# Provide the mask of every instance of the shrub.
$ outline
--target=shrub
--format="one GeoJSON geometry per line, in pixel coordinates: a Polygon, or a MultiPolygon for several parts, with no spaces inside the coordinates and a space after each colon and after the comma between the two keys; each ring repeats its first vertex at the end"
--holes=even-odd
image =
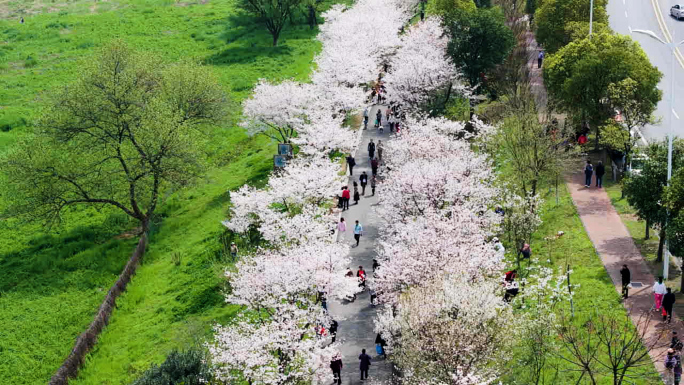
{"type": "Polygon", "coordinates": [[[197,349],[192,349],[188,351],[182,352],[174,350],[160,366],[154,365],[144,373],[142,377],[135,381],[132,385],[204,385],[210,383],[213,376],[207,360],[204,353],[197,349]]]}

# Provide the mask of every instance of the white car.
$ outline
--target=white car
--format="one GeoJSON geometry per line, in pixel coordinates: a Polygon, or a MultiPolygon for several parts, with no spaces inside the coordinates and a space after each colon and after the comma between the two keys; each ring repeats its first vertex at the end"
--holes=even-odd
{"type": "Polygon", "coordinates": [[[684,18],[684,5],[677,4],[677,5],[672,6],[670,10],[671,16],[672,16],[679,20],[683,18],[684,18]]]}

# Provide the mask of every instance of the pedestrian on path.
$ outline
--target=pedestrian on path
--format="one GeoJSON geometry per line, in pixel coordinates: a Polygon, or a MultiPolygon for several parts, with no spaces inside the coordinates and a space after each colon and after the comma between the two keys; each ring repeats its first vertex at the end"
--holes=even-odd
{"type": "Polygon", "coordinates": [[[336,335],[338,330],[338,323],[337,321],[333,319],[329,328],[329,331],[332,338],[331,342],[334,343],[336,339],[336,335]]]}
{"type": "Polygon", "coordinates": [[[349,168],[350,176],[353,176],[353,168],[356,164],[354,157],[350,154],[346,157],[346,161],[349,168]]]}
{"type": "Polygon", "coordinates": [[[654,298],[656,311],[660,311],[664,295],[665,295],[667,291],[666,288],[665,284],[663,282],[663,277],[659,277],[658,282],[655,283],[653,287],[654,298]]]}
{"type": "Polygon", "coordinates": [[[347,186],[344,186],[343,189],[342,193],[343,205],[342,210],[348,210],[349,208],[349,203],[351,196],[350,192],[347,186]]]}
{"type": "Polygon", "coordinates": [[[587,162],[584,170],[585,176],[585,187],[589,188],[591,185],[591,181],[593,173],[593,167],[590,160],[587,160],[587,162]]]}
{"type": "Polygon", "coordinates": [[[520,251],[523,257],[523,259],[528,259],[528,261],[531,257],[531,249],[529,244],[528,243],[524,243],[523,246],[520,251]]]}
{"type": "Polygon", "coordinates": [[[385,349],[386,343],[384,339],[382,338],[381,333],[378,333],[375,340],[376,348],[376,352],[379,356],[381,355],[385,357],[386,357],[386,354],[385,349]]]}
{"type": "Polygon", "coordinates": [[[339,222],[337,226],[338,232],[342,233],[346,231],[346,223],[344,218],[342,217],[341,217],[339,222]]]}
{"type": "Polygon", "coordinates": [[[382,156],[384,148],[382,142],[382,140],[379,140],[377,145],[376,147],[378,155],[377,159],[378,158],[381,162],[382,160],[382,156]]]}
{"type": "Polygon", "coordinates": [[[667,352],[667,354],[664,360],[665,371],[664,376],[665,384],[669,385],[673,384],[675,385],[679,385],[681,379],[682,369],[681,360],[681,356],[674,351],[671,347],[667,352]]]}
{"type": "Polygon", "coordinates": [[[379,128],[382,124],[382,112],[380,108],[379,107],[376,116],[376,122],[375,128],[379,128]]]}
{"type": "Polygon", "coordinates": [[[371,188],[372,196],[376,195],[375,194],[376,186],[376,177],[374,174],[371,180],[371,188]]]}
{"type": "Polygon", "coordinates": [[[332,383],[338,383],[336,384],[340,385],[342,384],[341,375],[341,371],[343,367],[342,356],[338,353],[336,353],[333,357],[331,361],[330,367],[333,373],[334,378],[334,382],[332,383]]]}
{"type": "Polygon", "coordinates": [[[538,56],[538,69],[542,67],[543,62],[545,55],[544,51],[542,50],[540,50],[538,56]]]}
{"type": "Polygon", "coordinates": [[[375,178],[376,174],[377,175],[379,164],[377,157],[371,160],[372,177],[375,178]]]}
{"type": "Polygon", "coordinates": [[[395,125],[396,121],[396,119],[394,115],[391,115],[388,121],[390,129],[390,132],[394,132],[395,125]]]}
{"type": "Polygon", "coordinates": [[[366,287],[366,273],[362,266],[359,266],[359,270],[358,270],[356,275],[359,281],[359,287],[361,287],[364,291],[366,287]]]}
{"type": "Polygon", "coordinates": [[[358,189],[358,185],[356,181],[354,181],[353,184],[353,188],[354,192],[353,193],[353,197],[355,201],[355,205],[358,205],[358,201],[360,200],[360,197],[358,189]]]}
{"type": "Polygon", "coordinates": [[[679,339],[677,331],[673,331],[671,341],[670,348],[674,349],[677,354],[681,353],[681,352],[684,347],[684,343],[679,339]]]}
{"type": "Polygon", "coordinates": [[[368,378],[368,374],[369,368],[371,365],[371,358],[370,356],[366,354],[366,349],[362,349],[362,353],[359,356],[360,365],[361,381],[363,381],[368,378]]]}
{"type": "Polygon", "coordinates": [[[599,161],[596,168],[596,187],[601,188],[602,188],[602,180],[605,173],[605,168],[602,162],[603,161],[599,161]]]}
{"type": "Polygon", "coordinates": [[[375,154],[376,146],[372,139],[371,138],[367,148],[370,160],[371,159],[373,159],[375,154]]]}
{"type": "Polygon", "coordinates": [[[236,261],[239,250],[235,243],[236,242],[231,242],[230,251],[231,257],[233,261],[236,261]]]}
{"type": "Polygon", "coordinates": [[[366,172],[367,171],[363,171],[359,178],[360,183],[362,188],[362,192],[361,195],[365,196],[365,189],[368,182],[368,176],[366,172]]]}
{"type": "Polygon", "coordinates": [[[370,296],[370,303],[373,308],[374,306],[375,308],[376,304],[377,293],[373,287],[372,283],[371,283],[369,292],[370,296]]]}
{"type": "Polygon", "coordinates": [[[370,108],[366,107],[363,114],[364,118],[364,129],[367,129],[367,127],[369,119],[369,109],[370,108]]]}
{"type": "Polygon", "coordinates": [[[355,221],[354,233],[354,237],[356,241],[356,246],[358,246],[360,241],[360,237],[361,237],[363,232],[363,228],[361,224],[360,224],[358,220],[355,221]]]}
{"type": "Polygon", "coordinates": [[[671,323],[672,313],[674,303],[675,305],[676,299],[674,293],[671,292],[671,288],[666,288],[667,291],[663,298],[662,306],[663,310],[662,313],[663,317],[663,321],[668,321],[668,323],[671,323]]]}
{"type": "Polygon", "coordinates": [[[622,295],[624,299],[627,299],[628,297],[629,284],[631,283],[631,273],[629,269],[625,263],[620,271],[621,276],[622,290],[622,295]]]}

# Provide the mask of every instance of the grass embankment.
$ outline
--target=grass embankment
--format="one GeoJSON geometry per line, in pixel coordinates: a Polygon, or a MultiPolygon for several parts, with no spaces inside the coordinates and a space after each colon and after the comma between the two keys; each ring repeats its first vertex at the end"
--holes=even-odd
{"type": "MultiPolygon", "coordinates": [[[[197,186],[169,196],[159,211],[161,222],[152,233],[147,255],[92,354],[75,384],[129,383],[153,362],[159,363],[173,347],[185,347],[208,334],[213,320],[225,322],[235,311],[223,302],[220,254],[223,247],[219,239],[223,231],[219,221],[224,218],[229,197],[227,190],[264,177],[270,168],[274,145],[263,139],[248,138],[235,124],[239,115],[239,105],[259,78],[306,80],[310,72],[311,60],[319,46],[307,26],[287,27],[277,48],[270,47],[271,37],[252,18],[236,13],[232,2],[183,3],[159,0],[135,0],[116,2],[58,2],[42,7],[33,2],[1,3],[0,40],[0,118],[0,152],[30,130],[30,124],[38,115],[43,92],[68,84],[78,76],[79,63],[113,38],[121,38],[137,49],[154,53],[169,61],[184,59],[201,60],[213,68],[232,100],[233,118],[215,133],[211,151],[215,166],[197,186]],[[19,14],[25,16],[26,24],[19,24],[19,14]]],[[[86,208],[67,213],[62,224],[48,232],[36,225],[19,224],[9,220],[0,221],[0,369],[3,384],[44,384],[65,358],[79,333],[87,327],[106,293],[132,252],[135,238],[117,237],[135,227],[124,215],[106,208],[86,208]]]]}
{"type": "MultiPolygon", "coordinates": [[[[543,223],[533,236],[531,244],[534,258],[538,258],[541,263],[557,270],[570,265],[572,270],[571,279],[573,285],[579,285],[574,290],[574,309],[578,326],[591,315],[607,314],[611,312],[625,312],[620,298],[583,226],[566,185],[559,183],[559,202],[557,206],[554,192],[546,193],[547,189],[541,190],[545,200],[541,215],[543,223]],[[560,230],[565,234],[556,240],[555,236],[560,230]]],[[[553,374],[558,370],[557,377],[553,383],[562,384],[577,383],[580,373],[569,371],[577,368],[570,365],[558,357],[550,357],[546,372],[547,380],[553,378],[553,374]]],[[[637,380],[637,384],[656,384],[661,382],[658,376],[652,374],[637,380]]],[[[612,377],[605,375],[600,378],[599,384],[612,384],[612,377]]],[[[510,379],[520,384],[521,377],[510,379]]],[[[647,367],[646,370],[653,371],[653,367],[647,367]]],[[[523,263],[523,268],[528,265],[523,263]]]]}

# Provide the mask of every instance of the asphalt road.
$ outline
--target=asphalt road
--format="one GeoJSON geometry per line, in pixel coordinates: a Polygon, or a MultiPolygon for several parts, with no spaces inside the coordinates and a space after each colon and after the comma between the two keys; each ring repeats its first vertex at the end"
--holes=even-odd
{"type": "MultiPolygon", "coordinates": [[[[648,36],[638,33],[630,33],[631,29],[650,30],[666,41],[680,42],[684,40],[684,20],[678,21],[670,16],[670,7],[677,3],[684,4],[684,0],[609,0],[607,9],[611,28],[618,33],[628,35],[639,42],[653,64],[664,74],[659,87],[663,92],[663,97],[655,113],[661,120],[659,124],[646,126],[642,132],[647,141],[665,139],[669,132],[669,119],[674,115],[668,114],[670,104],[671,86],[671,51],[669,47],[648,36]]],[[[673,129],[674,135],[684,138],[684,54],[684,43],[679,48],[679,60],[675,59],[674,111],[680,119],[674,116],[673,129]]]]}

